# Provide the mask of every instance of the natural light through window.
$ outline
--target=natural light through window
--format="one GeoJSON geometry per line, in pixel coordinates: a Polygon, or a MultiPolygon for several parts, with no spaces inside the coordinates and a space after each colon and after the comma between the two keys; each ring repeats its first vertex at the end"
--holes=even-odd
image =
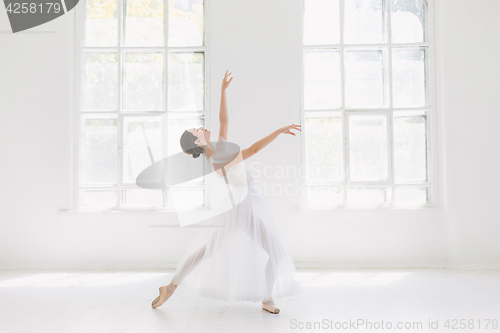
{"type": "MultiPolygon", "coordinates": [[[[167,156],[180,152],[179,137],[186,128],[205,126],[206,113],[205,98],[205,50],[204,29],[205,13],[203,0],[184,1],[179,0],[87,0],[77,14],[77,32],[76,121],[77,131],[75,193],[75,210],[169,210],[174,207],[164,189],[141,189],[136,184],[136,177],[147,167],[167,156]]],[[[201,178],[169,189],[199,206],[205,206],[205,179],[201,178]]]]}
{"type": "Polygon", "coordinates": [[[433,182],[430,154],[430,124],[433,118],[431,56],[433,50],[430,39],[429,8],[427,0],[304,0],[303,26],[302,81],[302,114],[304,126],[304,147],[308,206],[322,209],[340,207],[420,207],[431,206],[433,182]]]}

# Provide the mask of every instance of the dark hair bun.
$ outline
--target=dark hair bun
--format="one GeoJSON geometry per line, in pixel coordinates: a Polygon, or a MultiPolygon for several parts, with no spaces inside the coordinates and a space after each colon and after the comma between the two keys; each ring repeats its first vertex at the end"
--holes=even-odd
{"type": "Polygon", "coordinates": [[[198,158],[203,152],[203,148],[199,146],[195,143],[198,138],[191,133],[186,130],[185,130],[180,139],[180,144],[183,151],[188,154],[191,154],[193,158],[198,158]]]}

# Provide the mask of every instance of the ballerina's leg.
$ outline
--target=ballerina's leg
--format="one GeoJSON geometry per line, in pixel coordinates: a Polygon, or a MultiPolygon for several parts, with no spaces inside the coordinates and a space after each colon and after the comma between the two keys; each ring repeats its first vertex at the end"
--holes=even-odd
{"type": "MultiPolygon", "coordinates": [[[[265,268],[265,272],[267,288],[267,299],[263,301],[273,300],[273,293],[275,278],[273,267],[271,260],[271,242],[269,238],[265,228],[260,218],[258,226],[256,233],[260,233],[260,241],[257,241],[258,245],[262,247],[267,253],[269,257],[265,268]]],[[[252,232],[248,232],[251,238],[255,241],[257,236],[252,232]]],[[[249,229],[253,231],[253,228],[249,229]]]]}
{"type": "Polygon", "coordinates": [[[205,255],[207,246],[206,244],[200,248],[192,253],[177,269],[172,279],[171,284],[179,285],[186,276],[202,261],[205,255]]]}
{"type": "Polygon", "coordinates": [[[174,275],[172,279],[171,284],[179,285],[187,275],[204,260],[209,258],[215,250],[218,245],[215,241],[219,231],[215,229],[205,244],[198,249],[193,252],[190,256],[181,262],[174,275]]]}

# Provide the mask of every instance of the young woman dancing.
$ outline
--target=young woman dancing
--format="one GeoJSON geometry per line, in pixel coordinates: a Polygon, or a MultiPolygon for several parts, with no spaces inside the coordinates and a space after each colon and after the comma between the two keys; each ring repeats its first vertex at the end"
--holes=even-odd
{"type": "MultiPolygon", "coordinates": [[[[270,210],[254,183],[253,177],[243,162],[233,163],[232,162],[223,167],[229,183],[233,184],[233,196],[242,199],[231,209],[211,219],[214,227],[205,229],[198,239],[190,241],[190,252],[181,261],[170,283],[159,288],[159,295],[152,303],[153,308],[159,307],[172,296],[179,284],[206,297],[230,301],[262,301],[262,309],[272,313],[279,313],[279,309],[273,299],[298,294],[300,286],[296,278],[295,267],[285,248],[277,226],[270,210]]],[[[202,127],[187,129],[180,138],[180,144],[183,151],[195,158],[203,154],[207,159],[219,178],[223,178],[223,170],[214,168],[213,164],[214,158],[223,142],[227,142],[228,124],[228,116],[226,96],[226,90],[233,78],[228,79],[230,74],[227,70],[222,83],[220,112],[219,116],[220,126],[218,142],[215,147],[210,142],[211,132],[202,127]]],[[[301,131],[300,126],[292,124],[279,129],[240,152],[243,161],[259,152],[281,134],[295,135],[291,130],[301,131]]]]}

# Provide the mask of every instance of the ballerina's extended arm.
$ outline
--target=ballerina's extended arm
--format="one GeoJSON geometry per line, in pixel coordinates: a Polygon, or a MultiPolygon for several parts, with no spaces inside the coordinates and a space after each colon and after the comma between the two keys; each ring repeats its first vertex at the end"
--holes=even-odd
{"type": "Polygon", "coordinates": [[[227,70],[223,79],[221,90],[221,98],[219,118],[220,123],[219,138],[222,137],[227,141],[228,125],[229,120],[228,115],[227,101],[226,94],[226,90],[233,78],[232,78],[228,81],[226,80],[231,73],[229,73],[229,75],[227,70]]]}
{"type": "Polygon", "coordinates": [[[265,147],[275,139],[281,134],[290,134],[294,136],[297,134],[291,132],[292,128],[301,131],[301,125],[292,124],[292,125],[285,126],[275,131],[269,135],[251,145],[249,148],[242,150],[243,160],[244,160],[257,153],[265,147]]]}
{"type": "Polygon", "coordinates": [[[226,170],[256,154],[275,139],[281,134],[290,134],[295,136],[295,133],[292,133],[291,130],[294,129],[301,131],[301,125],[292,124],[281,128],[275,131],[269,135],[258,141],[253,144],[248,148],[241,150],[241,158],[236,158],[231,162],[225,166],[226,170]]]}
{"type": "Polygon", "coordinates": [[[297,134],[291,132],[292,128],[301,131],[301,125],[292,124],[292,125],[285,126],[275,131],[269,135],[258,141],[253,144],[248,148],[241,150],[237,157],[223,167],[225,170],[229,170],[232,167],[240,163],[250,157],[254,155],[261,150],[275,139],[281,134],[290,134],[294,136],[297,134]]]}

